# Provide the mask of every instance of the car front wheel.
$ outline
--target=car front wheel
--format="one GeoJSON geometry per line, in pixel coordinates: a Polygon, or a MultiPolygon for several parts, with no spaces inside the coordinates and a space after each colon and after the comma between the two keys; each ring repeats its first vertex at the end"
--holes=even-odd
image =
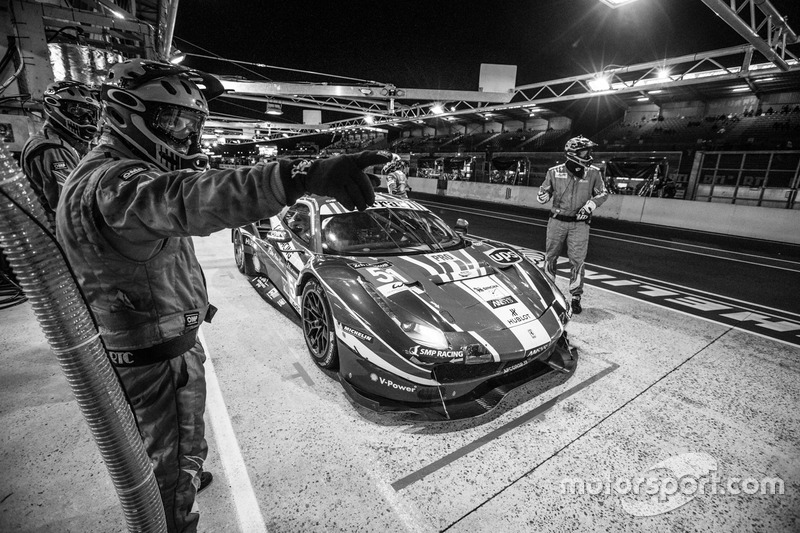
{"type": "Polygon", "coordinates": [[[258,274],[253,264],[253,260],[252,255],[245,252],[244,243],[244,238],[240,230],[234,230],[233,240],[234,246],[234,255],[236,264],[239,271],[244,274],[250,276],[254,276],[258,274]]]}
{"type": "Polygon", "coordinates": [[[333,319],[324,289],[317,280],[311,279],[303,289],[301,314],[305,341],[315,363],[322,368],[330,370],[338,370],[338,350],[333,319]]]}

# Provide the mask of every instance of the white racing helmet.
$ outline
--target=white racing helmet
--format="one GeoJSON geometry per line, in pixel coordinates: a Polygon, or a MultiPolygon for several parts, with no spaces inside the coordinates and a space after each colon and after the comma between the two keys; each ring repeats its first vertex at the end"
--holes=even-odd
{"type": "Polygon", "coordinates": [[[593,161],[592,150],[599,145],[588,139],[579,134],[579,136],[569,139],[565,145],[564,151],[567,159],[585,168],[589,166],[593,161]]]}
{"type": "Polygon", "coordinates": [[[395,171],[400,171],[406,174],[408,167],[407,162],[403,160],[398,158],[391,161],[385,164],[382,169],[382,173],[385,175],[395,171]]]}
{"type": "Polygon", "coordinates": [[[89,87],[83,83],[71,81],[59,81],[49,85],[44,92],[43,99],[43,109],[49,121],[59,130],[80,141],[90,141],[97,132],[97,127],[100,111],[100,103],[89,87]]]}
{"type": "Polygon", "coordinates": [[[118,136],[141,157],[152,162],[162,169],[168,171],[183,169],[202,170],[208,165],[208,157],[201,152],[200,141],[204,124],[209,112],[207,100],[217,96],[223,92],[222,84],[213,76],[181,66],[138,58],[121,62],[112,66],[102,87],[101,98],[104,104],[104,125],[118,136]]]}

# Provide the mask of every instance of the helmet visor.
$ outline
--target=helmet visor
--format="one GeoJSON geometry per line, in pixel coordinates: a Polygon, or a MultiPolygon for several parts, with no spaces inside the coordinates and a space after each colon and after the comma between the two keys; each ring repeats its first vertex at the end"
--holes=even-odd
{"type": "Polygon", "coordinates": [[[65,115],[75,122],[80,125],[95,125],[98,120],[98,108],[94,106],[84,104],[75,102],[69,102],[64,108],[65,115]]]}
{"type": "Polygon", "coordinates": [[[176,141],[181,142],[186,140],[193,136],[199,137],[202,130],[206,117],[204,113],[176,106],[162,106],[157,110],[154,120],[153,126],[160,133],[176,141]]]}

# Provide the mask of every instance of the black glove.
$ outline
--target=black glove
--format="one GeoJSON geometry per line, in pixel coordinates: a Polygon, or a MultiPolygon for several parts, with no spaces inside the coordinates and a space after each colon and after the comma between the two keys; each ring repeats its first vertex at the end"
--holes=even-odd
{"type": "Polygon", "coordinates": [[[371,181],[362,169],[373,165],[384,164],[392,160],[392,154],[387,151],[365,151],[354,154],[346,154],[323,159],[280,160],[280,173],[287,199],[287,205],[292,205],[301,196],[307,193],[332,197],[341,203],[345,208],[363,210],[374,203],[375,195],[371,181]]]}

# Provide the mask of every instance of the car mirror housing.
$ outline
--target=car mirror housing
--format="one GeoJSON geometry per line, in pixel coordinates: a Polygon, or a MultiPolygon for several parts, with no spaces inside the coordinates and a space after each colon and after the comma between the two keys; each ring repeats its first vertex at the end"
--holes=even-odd
{"type": "Polygon", "coordinates": [[[467,236],[469,224],[468,221],[462,218],[458,218],[456,222],[455,228],[454,229],[456,233],[462,236],[467,236]]]}

